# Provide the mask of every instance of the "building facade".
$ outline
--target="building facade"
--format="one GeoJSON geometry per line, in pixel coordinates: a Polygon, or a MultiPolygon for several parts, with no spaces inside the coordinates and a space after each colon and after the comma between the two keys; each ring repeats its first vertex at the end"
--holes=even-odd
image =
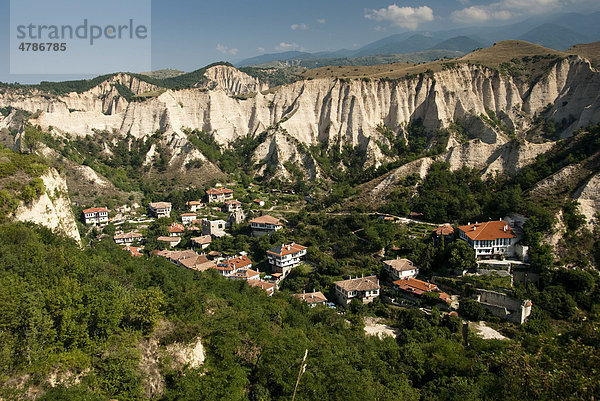
{"type": "Polygon", "coordinates": [[[413,262],[407,259],[400,259],[398,258],[396,259],[384,261],[384,269],[392,276],[393,280],[397,280],[405,278],[415,278],[418,274],[419,270],[417,266],[415,266],[413,262]]]}
{"type": "Polygon", "coordinates": [[[283,244],[267,251],[268,261],[273,272],[280,273],[285,277],[292,269],[300,264],[302,257],[306,255],[308,249],[304,246],[296,243],[292,243],[287,245],[283,244]]]}
{"type": "Polygon", "coordinates": [[[494,258],[509,257],[515,256],[515,245],[517,241],[517,237],[510,226],[504,221],[492,221],[462,226],[458,227],[458,235],[460,239],[467,242],[470,247],[474,249],[476,257],[484,259],[494,258]]]}
{"type": "Polygon", "coordinates": [[[170,217],[170,215],[172,208],[172,204],[169,202],[153,202],[148,205],[148,212],[152,215],[158,218],[165,217],[170,217]]]}
{"type": "Polygon", "coordinates": [[[253,236],[261,236],[267,234],[271,234],[283,228],[283,224],[280,219],[274,217],[269,215],[264,215],[253,219],[249,221],[251,226],[253,236]]]}
{"type": "Polygon", "coordinates": [[[354,299],[357,299],[366,304],[371,302],[380,295],[380,290],[379,279],[375,276],[367,276],[369,277],[364,277],[334,282],[336,298],[339,304],[345,307],[354,299]]]}
{"type": "Polygon", "coordinates": [[[83,210],[83,214],[84,220],[86,225],[92,224],[99,225],[104,225],[108,223],[109,219],[108,215],[109,211],[107,208],[91,208],[83,210]]]}
{"type": "Polygon", "coordinates": [[[206,191],[208,203],[223,203],[228,200],[232,200],[233,198],[234,191],[228,188],[222,187],[224,188],[212,188],[206,191]]]}

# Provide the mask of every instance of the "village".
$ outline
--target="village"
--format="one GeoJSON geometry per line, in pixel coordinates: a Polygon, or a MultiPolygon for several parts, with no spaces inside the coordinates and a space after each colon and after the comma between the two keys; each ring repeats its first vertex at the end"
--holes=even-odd
{"type": "MultiPolygon", "coordinates": [[[[515,214],[496,221],[478,222],[461,226],[453,226],[449,224],[433,225],[419,220],[420,213],[412,213],[406,217],[377,214],[373,217],[387,224],[406,224],[410,226],[409,235],[417,239],[427,238],[435,243],[449,244],[454,241],[463,241],[473,251],[474,261],[471,268],[454,270],[444,276],[421,273],[418,265],[405,257],[386,258],[386,250],[382,250],[379,274],[352,276],[334,282],[329,292],[306,288],[290,295],[314,307],[319,306],[336,309],[341,313],[354,301],[366,305],[376,300],[392,306],[419,308],[427,312],[433,307],[457,317],[460,311],[461,297],[453,293],[453,280],[462,277],[493,277],[510,282],[505,291],[497,291],[474,286],[470,300],[476,302],[491,316],[513,323],[523,324],[531,313],[532,301],[511,296],[510,287],[514,284],[540,280],[537,274],[529,271],[527,246],[522,245],[524,217],[515,214]]],[[[244,204],[236,198],[235,191],[225,186],[218,185],[206,190],[205,198],[185,202],[185,209],[174,210],[172,203],[164,201],[147,203],[146,213],[137,218],[119,213],[110,218],[111,212],[107,207],[93,207],[82,210],[82,220],[88,227],[102,230],[111,225],[116,227],[111,239],[134,257],[160,257],[184,268],[201,272],[213,270],[227,279],[242,280],[272,296],[281,289],[282,284],[294,269],[312,264],[307,259],[308,246],[294,242],[276,244],[264,252],[266,264],[261,270],[244,250],[229,255],[211,248],[213,241],[226,237],[232,237],[233,228],[246,223],[253,237],[270,236],[288,229],[284,218],[271,215],[276,208],[278,191],[271,195],[270,208],[265,208],[265,200],[258,197],[244,204]],[[167,234],[152,237],[148,226],[162,220],[169,221],[167,234]],[[120,229],[124,224],[138,227],[128,231],[120,229]],[[144,250],[149,241],[156,245],[151,251],[144,250]]],[[[108,234],[102,233],[97,238],[106,238],[108,234]]],[[[391,247],[390,252],[398,251],[397,247],[391,247]]]]}

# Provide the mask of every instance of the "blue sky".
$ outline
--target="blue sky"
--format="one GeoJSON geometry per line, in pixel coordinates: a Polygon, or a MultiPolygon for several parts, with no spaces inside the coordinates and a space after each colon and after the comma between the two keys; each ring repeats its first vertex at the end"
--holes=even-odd
{"type": "MultiPolygon", "coordinates": [[[[235,61],[260,54],[291,50],[319,51],[357,48],[375,40],[394,34],[413,30],[434,31],[476,25],[505,25],[533,16],[548,13],[599,9],[598,1],[578,0],[498,0],[492,1],[460,0],[404,1],[327,0],[306,0],[302,1],[274,0],[255,1],[241,0],[206,1],[182,0],[161,1],[155,0],[152,4],[152,69],[173,68],[190,71],[219,60],[235,61]]],[[[0,50],[4,55],[0,60],[0,82],[35,82],[41,79],[54,80],[77,78],[77,76],[33,76],[9,74],[9,0],[0,0],[0,50]]]]}

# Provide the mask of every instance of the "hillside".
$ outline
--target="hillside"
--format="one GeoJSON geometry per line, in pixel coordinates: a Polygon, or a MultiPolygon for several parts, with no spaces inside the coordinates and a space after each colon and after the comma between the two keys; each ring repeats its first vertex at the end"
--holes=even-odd
{"type": "Polygon", "coordinates": [[[302,73],[303,80],[272,87],[268,79],[298,79],[297,75],[277,76],[282,71],[251,68],[240,71],[229,65],[217,64],[169,80],[167,86],[158,86],[129,74],[116,74],[87,91],[45,96],[38,87],[29,92],[24,88],[6,89],[0,97],[0,106],[6,107],[7,113],[0,125],[18,131],[17,115],[25,113],[30,122],[52,130],[46,145],[76,164],[84,161],[121,191],[144,191],[144,180],[158,178],[167,189],[183,188],[191,184],[198,185],[228,174],[245,175],[269,181],[273,178],[287,182],[298,182],[302,170],[311,181],[321,179],[337,181],[349,170],[355,182],[365,182],[415,159],[442,155],[458,167],[463,164],[511,174],[548,147],[544,145],[600,120],[600,108],[595,95],[600,79],[597,72],[582,59],[521,41],[505,41],[457,59],[420,64],[400,63],[370,66],[343,66],[312,69],[302,73]],[[516,147],[509,145],[516,139],[526,142],[526,147],[516,147]],[[177,85],[197,87],[183,89],[168,89],[177,85]],[[124,160],[125,148],[131,154],[124,160]]]}

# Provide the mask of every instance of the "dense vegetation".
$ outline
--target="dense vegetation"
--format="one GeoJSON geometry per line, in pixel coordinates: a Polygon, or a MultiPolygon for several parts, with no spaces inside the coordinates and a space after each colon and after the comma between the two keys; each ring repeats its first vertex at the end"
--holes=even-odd
{"type": "Polygon", "coordinates": [[[37,198],[44,193],[45,187],[41,177],[48,167],[44,160],[38,156],[33,154],[19,154],[7,149],[3,149],[0,145],[0,223],[7,221],[16,210],[21,203],[29,203],[37,198]]]}
{"type": "MultiPolygon", "coordinates": [[[[139,370],[146,337],[156,338],[163,347],[176,341],[187,343],[200,336],[208,356],[200,369],[177,368],[167,359],[157,362],[158,372],[166,378],[163,399],[290,399],[304,352],[308,348],[307,368],[298,388],[297,399],[420,399],[425,400],[590,398],[600,393],[597,367],[600,360],[597,320],[571,321],[568,326],[556,326],[542,316],[512,332],[510,341],[484,341],[470,335],[466,346],[460,333],[460,319],[441,315],[435,309],[429,316],[418,310],[389,309],[378,303],[366,308],[353,305],[344,318],[327,309],[308,307],[281,294],[271,298],[242,282],[226,280],[215,275],[190,271],[160,259],[134,259],[107,240],[84,251],[68,240],[53,235],[47,230],[14,223],[0,227],[0,335],[1,381],[28,373],[27,383],[46,393],[41,399],[144,399],[147,379],[139,370]],[[381,340],[363,335],[362,317],[365,313],[381,315],[400,331],[398,338],[381,340]],[[49,373],[62,374],[68,372],[82,375],[80,384],[50,389],[46,380],[49,373]]],[[[3,387],[3,398],[18,397],[20,391],[3,387]]]]}

